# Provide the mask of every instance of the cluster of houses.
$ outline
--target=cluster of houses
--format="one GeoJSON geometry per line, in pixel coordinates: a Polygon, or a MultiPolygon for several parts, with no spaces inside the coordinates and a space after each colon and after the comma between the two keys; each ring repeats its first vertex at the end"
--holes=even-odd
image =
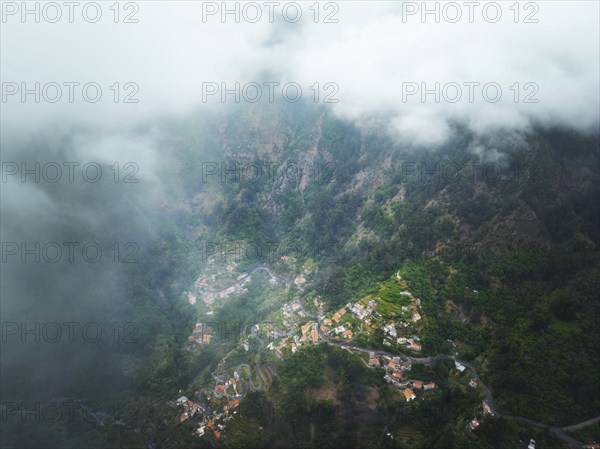
{"type": "MultiPolygon", "coordinates": [[[[421,352],[422,348],[419,336],[405,337],[398,337],[398,332],[396,328],[396,324],[393,322],[387,322],[382,328],[385,336],[389,338],[384,338],[383,344],[390,347],[392,344],[389,339],[390,338],[397,343],[398,346],[404,347],[416,352],[421,352]]],[[[412,321],[415,322],[421,319],[421,315],[416,311],[413,316],[412,321]]],[[[409,322],[400,322],[399,324],[405,328],[409,326],[409,322]]]]}
{"type": "MultiPolygon", "coordinates": [[[[402,312],[410,314],[412,311],[412,315],[409,320],[400,320],[381,323],[381,327],[384,333],[384,339],[382,343],[386,346],[391,346],[395,343],[399,346],[404,347],[416,352],[420,352],[422,348],[419,337],[415,336],[400,336],[411,331],[406,329],[420,321],[422,317],[418,310],[421,303],[419,299],[414,297],[409,291],[403,291],[398,294],[412,299],[412,305],[401,307],[402,312]]],[[[382,315],[376,311],[378,304],[376,300],[370,299],[366,304],[356,303],[349,303],[346,306],[359,321],[371,327],[373,327],[383,319],[382,315]]],[[[341,308],[331,319],[341,318],[342,312],[346,310],[341,308]]]]}
{"type": "Polygon", "coordinates": [[[215,387],[213,391],[214,396],[219,399],[224,398],[229,398],[230,396],[239,397],[242,395],[237,391],[237,386],[240,379],[239,373],[234,370],[233,377],[227,378],[224,382],[220,378],[215,387]]]}
{"type": "MultiPolygon", "coordinates": [[[[344,317],[348,312],[346,308],[342,307],[331,316],[333,317],[323,319],[321,330],[324,333],[328,335],[351,340],[354,336],[354,332],[351,328],[352,324],[348,321],[343,322],[344,317]]],[[[376,303],[372,300],[371,308],[367,309],[363,308],[360,304],[355,304],[349,303],[345,306],[356,316],[362,316],[363,320],[372,313],[376,305],[376,303]]],[[[322,310],[322,303],[320,303],[320,310],[322,310]]],[[[370,323],[370,318],[365,320],[370,323]]]]}
{"type": "Polygon", "coordinates": [[[297,312],[301,319],[306,317],[306,315],[302,309],[301,311],[300,304],[296,302],[294,303],[293,303],[291,307],[293,312],[297,312]]]}
{"type": "Polygon", "coordinates": [[[182,409],[179,417],[180,423],[188,419],[193,417],[200,412],[201,412],[201,408],[199,404],[195,403],[184,396],[181,396],[176,402],[178,408],[182,409]]]}
{"type": "MultiPolygon", "coordinates": [[[[229,410],[234,406],[225,405],[223,412],[218,412],[206,407],[193,402],[184,396],[177,399],[177,407],[181,409],[179,417],[181,422],[185,421],[190,418],[199,417],[198,427],[195,433],[199,436],[204,436],[207,432],[211,432],[217,439],[221,437],[221,433],[226,428],[225,423],[231,419],[236,412],[230,413],[229,410]]],[[[235,402],[239,403],[239,401],[230,401],[235,402]]]]}
{"type": "MultiPolygon", "coordinates": [[[[346,308],[341,308],[333,314],[332,318],[324,318],[321,323],[321,328],[315,320],[310,320],[299,326],[295,332],[288,331],[284,332],[275,330],[274,328],[266,329],[265,334],[271,342],[267,345],[267,349],[274,351],[278,358],[283,358],[283,351],[288,348],[294,353],[305,344],[317,344],[322,341],[321,335],[324,334],[337,338],[351,340],[354,336],[354,332],[351,328],[352,326],[349,321],[343,322],[343,317],[347,312],[346,308]],[[281,341],[277,341],[280,337],[281,341]]],[[[282,305],[282,329],[290,329],[290,321],[294,322],[294,315],[302,320],[306,318],[307,314],[298,302],[282,305]]],[[[323,316],[323,303],[318,297],[313,300],[314,305],[318,310],[319,315],[323,316]]]]}
{"type": "Polygon", "coordinates": [[[202,323],[196,323],[195,327],[192,332],[192,335],[189,336],[188,339],[191,343],[195,343],[201,345],[205,345],[209,344],[212,338],[212,334],[210,333],[208,329],[205,329],[202,323]]]}
{"type": "Polygon", "coordinates": [[[239,405],[239,400],[232,400],[223,406],[223,411],[214,412],[211,414],[204,414],[198,423],[198,427],[195,433],[200,437],[204,436],[208,432],[212,432],[215,438],[220,438],[222,433],[226,427],[225,423],[233,418],[233,415],[238,412],[231,410],[239,405]]]}
{"type": "MultiPolygon", "coordinates": [[[[187,299],[190,305],[196,305],[199,296],[201,296],[204,304],[210,308],[216,299],[225,299],[234,294],[246,292],[248,290],[243,286],[251,280],[251,276],[247,273],[240,274],[236,279],[238,282],[231,286],[218,292],[207,291],[208,286],[216,281],[217,277],[222,275],[224,273],[215,273],[217,274],[206,275],[202,275],[196,280],[193,292],[187,292],[187,299]]],[[[225,267],[225,270],[231,274],[237,265],[234,261],[225,267]]],[[[209,265],[214,265],[214,259],[209,260],[209,265]]],[[[207,313],[212,315],[212,310],[207,313]]]]}
{"type": "MultiPolygon", "coordinates": [[[[494,414],[491,409],[489,405],[486,401],[482,401],[482,410],[483,416],[494,416],[494,414]]],[[[479,426],[480,425],[480,421],[475,416],[473,419],[469,421],[468,426],[471,431],[472,431],[476,430],[479,426]]]]}
{"type": "Polygon", "coordinates": [[[235,409],[240,405],[240,399],[234,399],[242,396],[237,392],[237,384],[239,380],[239,374],[235,370],[233,377],[229,378],[225,382],[219,381],[211,393],[213,394],[207,394],[207,399],[215,398],[221,400],[218,408],[213,409],[203,401],[202,397],[198,393],[199,402],[195,403],[184,396],[179,397],[176,402],[176,407],[180,409],[179,419],[181,423],[191,418],[198,418],[198,427],[195,433],[200,437],[206,435],[209,431],[217,439],[221,437],[221,433],[225,430],[225,423],[233,418],[237,412],[235,409]]]}
{"type": "Polygon", "coordinates": [[[433,382],[425,383],[420,380],[405,380],[405,373],[411,370],[411,363],[407,360],[401,360],[400,357],[390,357],[386,355],[379,357],[373,352],[369,352],[368,366],[373,367],[381,367],[382,365],[386,372],[384,379],[390,384],[400,389],[403,389],[403,394],[407,402],[416,399],[415,391],[421,390],[425,391],[434,389],[438,386],[433,382]]]}
{"type": "MultiPolygon", "coordinates": [[[[495,416],[489,404],[484,400],[481,405],[482,407],[482,416],[495,416]]],[[[475,416],[468,424],[468,428],[472,431],[476,430],[480,426],[480,421],[475,416]]],[[[471,378],[469,382],[469,386],[473,388],[479,388],[479,381],[475,378],[471,378]]],[[[462,373],[466,370],[466,367],[458,361],[455,361],[455,366],[458,371],[462,373]]]]}
{"type": "MultiPolygon", "coordinates": [[[[265,329],[265,336],[271,341],[267,346],[268,350],[275,351],[276,356],[281,360],[283,357],[283,351],[289,346],[293,354],[304,344],[312,343],[317,344],[320,340],[320,336],[317,330],[317,323],[314,321],[309,321],[300,327],[300,334],[296,333],[294,336],[290,331],[283,332],[272,328],[265,329]],[[279,342],[276,341],[281,338],[279,342]]],[[[292,314],[296,313],[301,318],[305,318],[306,315],[297,302],[290,304],[285,304],[282,308],[282,314],[284,319],[282,323],[283,329],[289,329],[290,324],[287,319],[293,320],[292,314]]]]}
{"type": "Polygon", "coordinates": [[[322,332],[329,335],[347,339],[353,339],[353,331],[349,328],[351,327],[351,323],[347,321],[345,324],[340,324],[334,327],[334,320],[336,324],[338,324],[343,314],[346,313],[346,310],[342,308],[337,312],[333,315],[332,319],[324,319],[321,328],[322,332]]]}
{"type": "MultiPolygon", "coordinates": [[[[490,405],[484,400],[483,400],[481,405],[482,409],[482,413],[483,417],[488,416],[495,416],[490,405]]],[[[476,430],[480,424],[479,418],[475,417],[467,422],[467,427],[472,431],[476,430]]],[[[454,362],[456,370],[460,373],[462,373],[468,368],[460,362],[456,360],[454,362]]],[[[479,381],[475,378],[471,378],[469,382],[469,386],[475,389],[479,387],[479,381]]]]}
{"type": "MultiPolygon", "coordinates": [[[[404,290],[400,295],[412,298],[412,304],[402,307],[406,319],[397,321],[384,321],[384,317],[377,311],[378,301],[374,299],[364,300],[357,303],[350,303],[336,311],[328,318],[323,317],[323,302],[317,297],[313,301],[321,319],[321,328],[315,319],[306,321],[308,314],[297,301],[283,305],[282,311],[284,331],[277,331],[272,328],[266,330],[266,336],[271,340],[266,348],[275,352],[278,358],[283,358],[285,350],[291,349],[291,353],[297,352],[303,345],[320,343],[323,334],[337,338],[351,340],[354,336],[356,320],[372,328],[381,326],[385,335],[383,343],[389,346],[395,343],[417,352],[421,351],[420,338],[405,331],[421,320],[422,316],[419,312],[420,301],[404,290]],[[289,329],[297,316],[301,321],[295,330],[289,329]]],[[[370,353],[368,365],[372,367],[382,367],[385,371],[384,379],[392,385],[400,389],[407,402],[414,400],[418,392],[438,388],[434,382],[426,383],[420,380],[406,379],[406,373],[411,370],[410,361],[398,357],[380,356],[370,353]]],[[[224,421],[236,413],[233,409],[239,404],[238,373],[234,372],[233,378],[219,381],[211,393],[216,399],[227,401],[222,410],[215,413],[202,412],[203,418],[197,431],[200,436],[211,430],[218,439],[225,426],[224,421]]],[[[196,284],[206,304],[210,306],[216,297],[225,298],[243,289],[250,276],[245,273],[239,276],[235,284],[217,293],[202,293],[200,289],[205,290],[206,278],[200,278],[196,284]]],[[[199,344],[209,344],[212,336],[203,328],[201,323],[197,323],[189,339],[199,344]]],[[[183,409],[181,417],[187,419],[199,412],[199,408],[190,401],[182,400],[180,405],[183,409]]],[[[293,281],[299,287],[306,282],[305,276],[299,275],[293,281]]],[[[197,298],[190,292],[187,300],[195,302],[197,298]]],[[[225,268],[231,273],[235,267],[231,264],[225,268]]],[[[457,370],[462,371],[466,367],[457,365],[457,370]]],[[[243,346],[248,350],[248,344],[246,339],[243,346]]]]}
{"type": "MultiPolygon", "coordinates": [[[[373,298],[359,303],[349,303],[335,312],[330,318],[323,318],[320,330],[323,334],[351,340],[354,335],[351,322],[350,314],[361,322],[372,328],[378,325],[382,328],[384,335],[383,345],[390,346],[395,342],[399,347],[404,347],[416,352],[422,352],[419,336],[400,336],[412,333],[410,329],[423,318],[418,309],[422,303],[408,291],[401,291],[400,295],[412,299],[413,305],[400,307],[406,319],[385,322],[381,314],[376,311],[378,304],[373,298]]],[[[236,370],[233,376],[227,379],[219,378],[213,390],[205,396],[210,400],[213,396],[220,405],[215,410],[204,403],[198,394],[199,402],[194,402],[183,396],[177,399],[176,406],[180,411],[178,419],[182,422],[192,418],[198,418],[197,436],[211,434],[218,439],[226,428],[226,423],[238,412],[234,409],[239,406],[242,395],[238,390],[240,378],[236,370]]],[[[433,382],[425,383],[421,380],[407,379],[406,373],[411,370],[410,361],[397,356],[377,355],[370,351],[367,366],[385,369],[384,379],[391,385],[399,389],[407,402],[415,400],[418,392],[436,389],[437,385],[433,382]]],[[[268,350],[274,351],[279,359],[283,358],[283,351],[289,347],[293,353],[306,344],[318,344],[321,339],[317,322],[311,320],[298,327],[300,331],[279,332],[271,328],[266,330],[266,335],[271,341],[267,346],[268,350]]],[[[190,304],[195,305],[200,294],[206,306],[211,307],[216,298],[223,299],[237,293],[246,291],[245,284],[251,280],[251,276],[243,272],[237,278],[235,284],[216,293],[206,291],[208,281],[217,279],[215,274],[199,278],[195,285],[195,294],[187,291],[187,299],[190,304]]],[[[308,315],[297,301],[282,307],[284,328],[289,326],[288,319],[294,322],[294,312],[302,320],[308,315]]],[[[211,343],[212,335],[201,323],[197,323],[188,340],[201,346],[211,343]]],[[[490,406],[484,399],[481,405],[482,409],[480,417],[495,416],[490,406]]],[[[475,431],[480,425],[480,420],[476,416],[467,423],[468,430],[475,431]]],[[[318,296],[313,302],[321,318],[323,316],[323,303],[318,296]]],[[[300,286],[307,282],[303,275],[299,275],[293,281],[295,285],[300,286]]],[[[455,367],[460,374],[468,368],[455,360],[455,367]]],[[[600,449],[598,443],[593,442],[585,445],[584,449],[600,449]]],[[[473,377],[469,382],[470,387],[479,388],[479,381],[473,377]]],[[[225,268],[231,274],[236,264],[232,263],[225,268]]],[[[535,440],[531,439],[527,449],[535,449],[535,440]]],[[[248,341],[244,339],[243,346],[248,350],[248,341]]],[[[282,256],[281,260],[288,260],[289,256],[282,256]]],[[[400,281],[400,276],[398,272],[396,276],[400,281]]]]}
{"type": "Polygon", "coordinates": [[[238,281],[233,285],[216,293],[208,292],[204,293],[203,298],[205,304],[210,305],[213,303],[215,298],[224,299],[229,297],[234,294],[247,292],[247,288],[244,286],[251,280],[251,276],[246,273],[242,273],[236,280],[238,281]]]}
{"type": "Polygon", "coordinates": [[[410,338],[400,337],[396,339],[398,346],[403,346],[416,352],[421,352],[422,348],[422,346],[420,343],[420,338],[417,336],[413,336],[410,338]]]}
{"type": "Polygon", "coordinates": [[[331,320],[337,324],[341,319],[344,314],[346,314],[346,310],[345,308],[341,308],[336,312],[334,313],[331,319],[331,320]]]}
{"type": "Polygon", "coordinates": [[[365,323],[370,325],[370,320],[368,317],[375,311],[377,304],[375,300],[369,300],[366,306],[364,306],[358,303],[350,304],[349,307],[352,313],[361,321],[367,322],[365,323]]]}
{"type": "MultiPolygon", "coordinates": [[[[309,322],[301,327],[301,335],[291,335],[291,332],[283,332],[270,328],[266,329],[265,334],[268,339],[272,341],[266,346],[268,350],[275,351],[276,356],[281,360],[283,357],[283,352],[289,345],[293,354],[305,343],[311,342],[315,343],[319,341],[319,336],[316,330],[314,322],[309,322]],[[277,342],[280,337],[281,341],[277,342]]],[[[297,302],[292,304],[284,304],[281,309],[283,317],[282,325],[283,329],[288,329],[290,325],[287,319],[293,320],[292,314],[296,313],[301,318],[307,317],[297,302]]]]}
{"type": "MultiPolygon", "coordinates": [[[[323,303],[318,296],[313,302],[321,319],[320,327],[314,320],[310,320],[301,325],[298,330],[294,331],[295,335],[288,331],[284,333],[272,330],[267,330],[267,336],[271,341],[267,348],[274,351],[279,359],[283,358],[283,351],[288,347],[293,354],[304,344],[317,344],[322,340],[321,336],[325,335],[339,339],[351,340],[357,331],[356,319],[372,328],[383,320],[382,315],[377,312],[378,302],[374,299],[365,300],[357,303],[348,303],[328,317],[323,316],[323,303]],[[280,337],[281,341],[277,341],[280,337]]],[[[381,325],[386,337],[382,343],[390,347],[389,337],[393,338],[392,342],[416,352],[421,352],[422,348],[419,337],[415,335],[408,337],[398,336],[395,322],[391,321],[381,325]]],[[[303,322],[309,313],[305,312],[299,301],[289,304],[282,305],[282,324],[285,329],[289,329],[290,321],[294,322],[295,315],[303,322]]],[[[413,307],[403,307],[403,309],[413,311],[411,320],[414,324],[423,318],[417,309],[420,301],[412,296],[411,292],[403,291],[400,295],[412,297],[413,307]]],[[[410,324],[400,322],[399,325],[406,327],[410,324]]]]}
{"type": "Polygon", "coordinates": [[[270,343],[267,347],[269,349],[275,349],[278,358],[283,358],[283,354],[282,351],[288,347],[288,341],[291,340],[290,347],[292,353],[295,353],[305,344],[311,343],[316,344],[320,341],[320,336],[317,330],[317,323],[310,321],[300,327],[301,334],[299,335],[287,336],[282,339],[278,347],[274,343],[270,343]]]}

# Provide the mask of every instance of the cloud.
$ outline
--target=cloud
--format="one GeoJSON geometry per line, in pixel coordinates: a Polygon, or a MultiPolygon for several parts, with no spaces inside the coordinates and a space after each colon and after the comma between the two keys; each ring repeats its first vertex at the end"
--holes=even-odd
{"type": "Polygon", "coordinates": [[[349,23],[343,22],[337,33],[331,33],[324,27],[316,28],[303,39],[299,39],[299,48],[291,54],[286,64],[292,73],[301,73],[304,79],[332,79],[340,85],[341,101],[333,107],[339,115],[361,121],[376,113],[385,112],[392,118],[390,123],[398,132],[424,143],[431,143],[443,138],[447,131],[447,123],[452,120],[463,120],[477,133],[485,133],[503,128],[522,130],[533,124],[562,124],[587,130],[598,125],[598,41],[598,3],[539,2],[538,24],[514,23],[512,19],[492,24],[482,20],[459,24],[412,21],[403,22],[403,18],[392,13],[365,17],[352,15],[349,23]],[[459,102],[446,101],[456,98],[455,84],[461,88],[462,98],[459,102]],[[469,101],[469,82],[480,84],[473,86],[473,101],[469,101]],[[436,93],[431,93],[422,98],[425,88],[436,93]],[[487,83],[491,83],[487,92],[482,89],[487,83]],[[501,95],[497,95],[496,85],[501,89],[501,95]]]}
{"type": "MultiPolygon", "coordinates": [[[[258,1],[262,19],[253,24],[243,19],[255,17],[256,6],[238,2],[241,17],[238,24],[230,13],[223,24],[219,13],[202,18],[207,2],[181,2],[174,6],[159,2],[141,2],[135,17],[139,23],[115,23],[107,4],[103,8],[103,19],[91,24],[75,14],[74,24],[66,22],[66,14],[58,24],[23,22],[9,15],[2,28],[3,81],[32,83],[95,82],[103,89],[99,103],[86,103],[78,86],[74,103],[63,101],[53,104],[14,101],[17,95],[2,104],[5,127],[34,127],[42,123],[61,124],[84,121],[94,124],[108,123],[126,126],[162,115],[187,113],[197,106],[210,107],[202,102],[202,82],[245,83],[255,81],[299,82],[305,99],[314,99],[314,83],[320,83],[320,102],[326,97],[325,82],[335,83],[339,89],[330,105],[337,115],[363,124],[384,116],[392,132],[419,143],[434,144],[448,137],[448,122],[459,120],[467,124],[475,133],[483,134],[501,129],[525,130],[534,124],[562,124],[585,130],[598,128],[599,43],[598,2],[520,2],[518,24],[509,3],[500,3],[501,19],[491,24],[496,7],[485,6],[494,2],[481,2],[473,11],[471,24],[466,2],[435,3],[411,2],[338,2],[319,5],[318,24],[310,4],[302,3],[302,18],[295,24],[282,15],[283,2],[273,13],[274,21],[270,23],[268,6],[258,1]],[[420,16],[425,7],[431,9],[439,8],[439,24],[434,14],[420,16]],[[452,17],[460,10],[461,18],[456,24],[443,19],[452,17]],[[423,89],[434,89],[440,98],[431,93],[422,98],[423,89]],[[470,88],[463,83],[473,83],[473,100],[469,101],[470,88]],[[139,103],[123,103],[128,94],[139,103]],[[461,101],[447,101],[455,98],[459,85],[461,101]],[[534,18],[538,23],[523,23],[534,18]],[[338,23],[324,23],[334,18],[338,23]]],[[[219,95],[214,95],[212,105],[221,100],[219,95]]]]}

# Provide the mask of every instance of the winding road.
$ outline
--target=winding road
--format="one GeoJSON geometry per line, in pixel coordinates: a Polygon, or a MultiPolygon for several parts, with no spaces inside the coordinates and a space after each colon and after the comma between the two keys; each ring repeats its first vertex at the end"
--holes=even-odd
{"type": "Polygon", "coordinates": [[[261,391],[265,386],[264,380],[260,374],[259,366],[256,364],[256,375],[259,379],[260,385],[258,388],[253,385],[252,378],[252,374],[251,367],[247,364],[239,364],[238,367],[238,371],[240,371],[240,378],[242,381],[244,380],[241,375],[241,368],[245,368],[248,373],[248,385],[251,392],[261,391]]]}
{"type": "MultiPolygon", "coordinates": [[[[327,344],[344,348],[391,357],[400,357],[413,363],[428,365],[434,365],[443,360],[449,360],[460,363],[470,370],[483,392],[490,409],[494,415],[506,419],[520,421],[547,430],[572,447],[580,449],[585,446],[565,432],[575,431],[600,421],[600,416],[595,417],[577,424],[562,427],[554,426],[526,417],[504,414],[499,411],[495,403],[492,391],[482,380],[476,368],[472,364],[458,360],[453,355],[443,354],[426,357],[414,357],[403,354],[360,347],[350,342],[331,339],[321,331],[321,316],[312,314],[305,309],[300,300],[295,300],[306,316],[317,319],[316,329],[319,335],[327,344]]],[[[269,276],[283,282],[288,288],[292,285],[289,279],[286,279],[275,273],[268,266],[259,266],[227,287],[210,293],[218,293],[243,281],[253,274],[260,271],[266,272],[269,276]]],[[[260,391],[265,387],[265,383],[261,375],[257,363],[256,373],[260,381],[260,387],[256,388],[252,383],[252,374],[250,366],[245,363],[237,367],[247,369],[249,375],[248,380],[250,391],[260,391]]],[[[291,325],[289,336],[295,327],[293,313],[290,309],[291,325]]],[[[245,381],[240,377],[244,397],[246,391],[245,381]]]]}
{"type": "Polygon", "coordinates": [[[271,278],[274,278],[283,283],[289,288],[291,284],[291,281],[276,273],[266,266],[259,266],[251,271],[251,272],[244,275],[235,281],[225,287],[214,290],[209,289],[203,290],[207,293],[218,294],[246,280],[247,278],[260,271],[266,272],[271,278]]]}
{"type": "Polygon", "coordinates": [[[446,354],[439,354],[434,356],[424,357],[414,357],[399,353],[393,353],[381,350],[375,350],[358,346],[348,342],[329,339],[321,330],[321,318],[319,315],[316,327],[320,337],[328,344],[340,347],[369,353],[369,351],[382,356],[395,357],[399,357],[414,363],[428,365],[433,365],[443,360],[449,360],[460,363],[470,370],[477,381],[483,392],[491,411],[497,416],[506,419],[520,421],[549,431],[572,447],[581,449],[585,446],[565,432],[575,431],[600,421],[600,416],[595,417],[584,422],[568,426],[559,427],[550,425],[536,420],[520,416],[510,415],[504,414],[499,411],[495,403],[492,391],[482,380],[476,368],[472,364],[458,360],[454,356],[446,354]]]}

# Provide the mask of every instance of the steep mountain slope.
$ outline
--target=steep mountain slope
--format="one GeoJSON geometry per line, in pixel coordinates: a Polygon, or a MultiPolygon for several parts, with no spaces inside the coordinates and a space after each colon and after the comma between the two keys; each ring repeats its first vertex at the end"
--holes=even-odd
{"type": "MultiPolygon", "coordinates": [[[[431,354],[450,350],[448,338],[460,343],[462,356],[476,361],[506,411],[543,419],[556,424],[567,424],[596,414],[600,408],[598,305],[600,223],[598,136],[582,136],[567,130],[540,128],[521,135],[472,136],[457,124],[453,138],[441,148],[429,149],[406,146],[382,132],[361,130],[316,108],[288,105],[268,110],[249,107],[217,124],[204,124],[209,131],[191,145],[180,144],[176,160],[188,161],[212,150],[213,159],[196,160],[192,172],[186,163],[179,173],[191,224],[195,214],[206,213],[210,227],[191,231],[199,241],[235,239],[265,246],[276,242],[277,256],[292,252],[300,259],[314,259],[319,266],[312,285],[332,308],[363,295],[405,263],[415,272],[425,305],[435,324],[423,348],[431,354]],[[201,182],[197,164],[212,164],[201,182]]],[[[263,258],[277,267],[279,257],[263,258]]]]}

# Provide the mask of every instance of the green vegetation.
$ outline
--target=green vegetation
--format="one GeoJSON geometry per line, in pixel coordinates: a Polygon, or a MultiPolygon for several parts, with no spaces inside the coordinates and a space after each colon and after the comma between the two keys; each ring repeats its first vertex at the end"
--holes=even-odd
{"type": "MultiPolygon", "coordinates": [[[[451,372],[452,363],[445,361],[432,368],[415,365],[413,374],[436,381],[440,388],[409,404],[383,380],[383,370],[367,368],[361,356],[324,344],[307,346],[280,361],[268,355],[279,367],[270,389],[250,395],[222,439],[192,437],[192,424],[178,422],[175,411],[166,405],[182,388],[200,388],[225,354],[236,347],[237,341],[218,341],[190,351],[186,341],[199,312],[181,299],[206,261],[196,256],[205,241],[238,241],[266,248],[277,242],[276,258],[268,250],[252,261],[239,261],[242,271],[264,263],[295,276],[310,266],[304,290],[306,299],[319,295],[330,312],[350,302],[378,297],[380,313],[387,318],[404,317],[406,301],[398,292],[407,290],[420,299],[426,325],[419,329],[424,355],[458,352],[461,360],[472,362],[492,389],[500,410],[557,425],[569,425],[600,415],[600,305],[598,298],[600,271],[600,196],[598,140],[559,130],[533,130],[527,137],[528,149],[516,150],[507,143],[493,144],[503,156],[494,166],[501,174],[492,178],[482,171],[483,161],[469,151],[475,138],[457,126],[452,140],[435,151],[400,147],[383,134],[366,134],[317,108],[283,105],[271,110],[243,110],[214,123],[169,125],[173,136],[165,140],[178,164],[167,169],[171,198],[165,213],[145,217],[147,245],[138,263],[115,275],[115,284],[126,293],[113,315],[139,322],[139,344],[126,348],[94,348],[105,362],[96,375],[122,386],[107,399],[107,382],[95,387],[89,372],[73,377],[89,400],[134,404],[135,426],[100,431],[96,425],[26,426],[9,438],[3,433],[2,446],[125,447],[280,447],[503,448],[524,447],[532,436],[544,449],[565,447],[557,438],[525,423],[486,417],[474,433],[466,425],[479,409],[482,397],[451,372]],[[202,181],[198,168],[207,158],[231,164],[293,163],[302,167],[304,177],[316,166],[336,165],[333,179],[311,178],[299,183],[277,173],[249,182],[202,181]],[[437,164],[453,164],[450,177],[437,164]]],[[[265,320],[291,299],[269,285],[266,276],[257,274],[246,292],[224,302],[211,319],[231,327],[265,320]]],[[[382,349],[383,332],[378,326],[371,335],[356,337],[356,344],[382,349]]],[[[253,341],[248,353],[232,352],[232,364],[256,356],[258,343],[253,341]]],[[[597,425],[573,434],[582,440],[600,439],[597,425]]],[[[29,380],[25,376],[13,386],[25,392],[29,380]]]]}

